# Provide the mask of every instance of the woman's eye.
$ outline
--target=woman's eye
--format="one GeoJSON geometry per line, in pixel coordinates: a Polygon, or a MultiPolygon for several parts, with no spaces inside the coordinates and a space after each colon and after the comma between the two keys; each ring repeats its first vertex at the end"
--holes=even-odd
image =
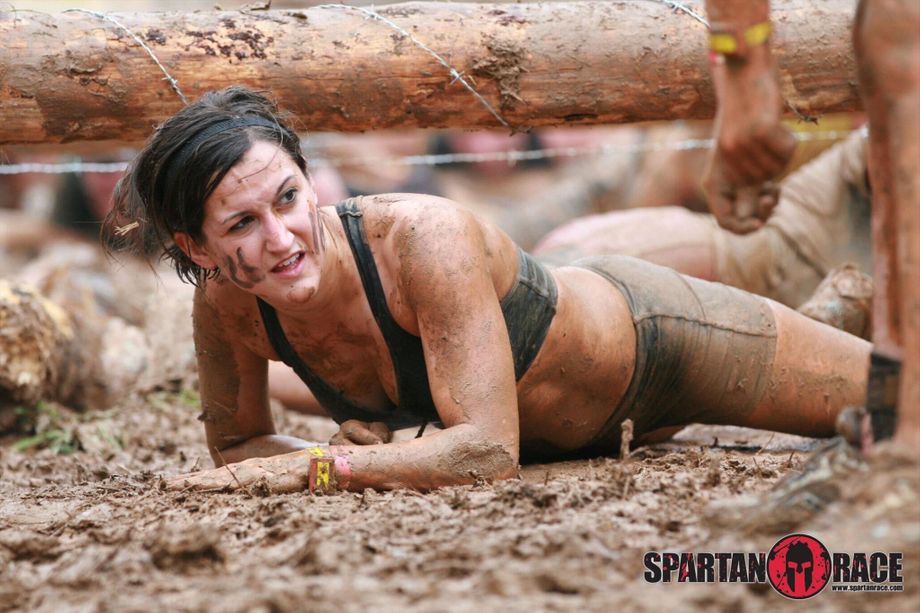
{"type": "Polygon", "coordinates": [[[252,217],[248,216],[242,218],[229,229],[232,231],[238,231],[243,229],[249,225],[252,221],[252,217]]]}
{"type": "Polygon", "coordinates": [[[281,202],[285,204],[292,203],[295,199],[297,192],[297,188],[291,188],[284,193],[281,197],[281,202]]]}

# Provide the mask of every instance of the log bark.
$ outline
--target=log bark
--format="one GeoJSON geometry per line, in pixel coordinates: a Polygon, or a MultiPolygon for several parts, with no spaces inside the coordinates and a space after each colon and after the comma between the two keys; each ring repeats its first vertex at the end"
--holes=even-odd
{"type": "MultiPolygon", "coordinates": [[[[521,4],[405,3],[375,9],[383,16],[438,53],[475,88],[513,130],[537,126],[712,117],[715,106],[707,62],[707,29],[692,16],[657,2],[617,1],[521,4]]],[[[302,10],[172,13],[117,13],[109,14],[144,41],[190,100],[206,91],[237,83],[273,91],[281,106],[297,114],[306,130],[355,131],[400,127],[500,127],[502,123],[437,60],[404,35],[354,8],[316,8],[302,10]]],[[[146,138],[155,125],[182,107],[182,103],[150,56],[126,32],[111,22],[85,13],[44,14],[28,11],[0,13],[0,144],[146,138]]],[[[773,2],[774,46],[780,61],[784,93],[790,106],[806,115],[859,108],[850,39],[855,0],[777,0],[773,2]]]]}
{"type": "Polygon", "coordinates": [[[74,323],[68,314],[30,287],[0,280],[0,408],[10,405],[33,405],[39,400],[58,395],[66,385],[66,361],[60,357],[66,355],[74,340],[74,323]]]}
{"type": "MultiPolygon", "coordinates": [[[[41,253],[8,279],[0,278],[0,434],[11,425],[10,408],[34,406],[39,400],[56,401],[76,409],[106,408],[132,394],[160,388],[176,388],[195,374],[195,359],[191,322],[192,287],[182,285],[174,275],[158,277],[141,262],[126,260],[116,264],[108,260],[97,245],[74,240],[44,241],[41,253]]],[[[11,247],[0,240],[0,251],[11,247]]]]}

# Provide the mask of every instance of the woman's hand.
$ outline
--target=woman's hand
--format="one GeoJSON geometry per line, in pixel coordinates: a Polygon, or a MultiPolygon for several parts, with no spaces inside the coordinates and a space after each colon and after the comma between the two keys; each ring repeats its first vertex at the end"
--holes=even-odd
{"type": "Polygon", "coordinates": [[[737,183],[726,178],[722,158],[716,153],[710,157],[703,177],[703,188],[707,196],[710,211],[721,227],[737,234],[746,234],[760,229],[768,219],[779,202],[780,186],[771,180],[759,184],[737,187],[737,183]]]}
{"type": "Polygon", "coordinates": [[[248,490],[255,487],[266,487],[273,493],[281,493],[301,491],[307,488],[310,462],[310,455],[306,452],[301,451],[271,457],[255,458],[236,463],[226,464],[218,468],[179,475],[166,479],[166,489],[171,490],[221,491],[248,490]]]}
{"type": "Polygon", "coordinates": [[[703,180],[703,187],[712,213],[721,226],[736,233],[744,234],[760,228],[778,202],[779,188],[773,181],[783,172],[795,150],[795,138],[781,122],[782,99],[774,65],[767,45],[752,48],[749,58],[743,62],[727,59],[713,66],[713,76],[718,102],[715,133],[716,146],[709,156],[703,180]]]}
{"type": "Polygon", "coordinates": [[[392,439],[393,433],[383,422],[365,422],[357,420],[347,420],[340,425],[340,429],[329,441],[329,445],[345,445],[349,444],[360,445],[375,445],[389,443],[392,439]]]}

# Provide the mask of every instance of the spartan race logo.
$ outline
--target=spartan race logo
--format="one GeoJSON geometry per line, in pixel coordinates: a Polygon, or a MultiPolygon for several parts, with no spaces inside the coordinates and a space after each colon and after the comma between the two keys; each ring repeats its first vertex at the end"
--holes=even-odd
{"type": "Polygon", "coordinates": [[[902,553],[830,553],[822,543],[813,537],[803,534],[792,534],[780,539],[768,553],[718,552],[647,552],[644,557],[645,572],[644,577],[647,583],[675,582],[680,583],[769,583],[779,593],[788,598],[799,600],[810,598],[818,594],[832,581],[832,591],[903,591],[902,553]]]}
{"type": "Polygon", "coordinates": [[[794,534],[785,537],[775,544],[768,554],[767,573],[770,584],[781,594],[793,599],[804,599],[812,597],[824,589],[828,582],[831,574],[831,559],[827,548],[818,540],[808,535],[794,534]]]}

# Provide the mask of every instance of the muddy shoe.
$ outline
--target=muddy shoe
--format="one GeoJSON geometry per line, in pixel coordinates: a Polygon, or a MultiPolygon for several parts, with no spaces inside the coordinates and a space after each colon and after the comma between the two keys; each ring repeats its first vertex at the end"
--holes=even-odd
{"type": "Polygon", "coordinates": [[[873,281],[870,276],[860,271],[858,267],[852,264],[844,264],[830,272],[820,284],[810,299],[798,308],[799,312],[811,318],[868,340],[870,329],[872,295],[874,290],[873,281]]]}
{"type": "Polygon", "coordinates": [[[857,450],[841,437],[837,437],[818,449],[805,464],[800,472],[789,475],[777,483],[772,490],[759,497],[749,496],[742,499],[733,499],[712,507],[707,514],[710,523],[718,527],[761,533],[786,533],[790,532],[840,498],[846,483],[856,475],[868,471],[867,465],[857,450]]]}

